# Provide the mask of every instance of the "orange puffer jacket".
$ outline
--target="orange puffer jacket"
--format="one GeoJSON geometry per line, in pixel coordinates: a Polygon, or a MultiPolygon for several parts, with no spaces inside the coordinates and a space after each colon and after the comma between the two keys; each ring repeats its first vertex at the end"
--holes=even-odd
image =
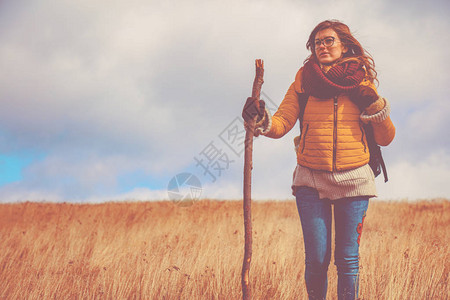
{"type": "MultiPolygon", "coordinates": [[[[318,170],[333,171],[342,171],[359,167],[368,163],[370,156],[364,131],[360,117],[361,111],[349,98],[347,94],[343,93],[337,97],[329,99],[322,99],[310,96],[306,106],[303,118],[303,131],[300,142],[297,148],[297,161],[299,165],[318,170]]],[[[302,68],[297,73],[295,80],[291,85],[277,111],[272,118],[272,124],[269,131],[265,135],[272,138],[280,138],[290,131],[298,119],[300,110],[297,93],[302,93],[301,82],[302,68]]],[[[384,121],[377,123],[372,122],[376,142],[382,146],[386,146],[393,140],[396,130],[388,116],[384,121]]],[[[376,90],[373,84],[366,80],[360,84],[369,86],[376,90]]]]}

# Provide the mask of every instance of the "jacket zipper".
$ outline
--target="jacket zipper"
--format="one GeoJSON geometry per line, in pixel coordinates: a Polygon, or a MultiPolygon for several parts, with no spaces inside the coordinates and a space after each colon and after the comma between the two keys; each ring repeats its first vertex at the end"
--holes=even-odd
{"type": "Polygon", "coordinates": [[[310,124],[307,124],[304,135],[303,140],[303,144],[301,153],[303,153],[305,148],[306,142],[306,135],[308,131],[309,125],[310,124]]]}
{"type": "Polygon", "coordinates": [[[333,133],[333,171],[337,171],[336,163],[337,149],[337,116],[338,102],[338,98],[336,95],[334,98],[334,115],[333,122],[334,120],[333,133]]]}
{"type": "Polygon", "coordinates": [[[364,139],[365,133],[363,128],[360,123],[360,129],[362,133],[362,136],[361,141],[364,146],[364,151],[366,154],[367,150],[366,143],[365,144],[364,139]]]}

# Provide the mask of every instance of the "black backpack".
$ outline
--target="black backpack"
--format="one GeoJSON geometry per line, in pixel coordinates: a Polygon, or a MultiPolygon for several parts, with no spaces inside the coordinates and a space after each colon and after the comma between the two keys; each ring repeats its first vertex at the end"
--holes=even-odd
{"type": "MultiPolygon", "coordinates": [[[[368,145],[370,156],[369,164],[376,178],[383,170],[384,180],[387,183],[388,177],[386,168],[381,152],[381,148],[376,142],[374,137],[373,128],[371,124],[367,124],[363,123],[363,128],[366,135],[366,138],[368,145]]],[[[299,117],[300,128],[301,134],[303,131],[303,117],[309,96],[303,93],[298,93],[298,98],[300,110],[299,117]]]]}

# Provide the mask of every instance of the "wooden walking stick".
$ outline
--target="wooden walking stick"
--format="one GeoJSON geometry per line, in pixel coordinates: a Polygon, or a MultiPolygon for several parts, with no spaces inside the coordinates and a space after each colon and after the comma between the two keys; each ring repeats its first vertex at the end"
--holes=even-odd
{"type": "MultiPolygon", "coordinates": [[[[253,119],[248,121],[248,125],[246,129],[244,163],[244,177],[243,192],[244,196],[243,201],[244,218],[245,238],[245,249],[243,262],[241,279],[243,295],[243,299],[246,300],[251,299],[251,289],[249,283],[249,274],[252,252],[252,231],[251,208],[251,182],[252,160],[252,155],[253,141],[255,126],[255,119],[253,119]]],[[[255,78],[253,84],[252,97],[259,100],[260,96],[261,87],[263,83],[264,67],[263,60],[258,59],[255,60],[256,70],[255,78]]]]}

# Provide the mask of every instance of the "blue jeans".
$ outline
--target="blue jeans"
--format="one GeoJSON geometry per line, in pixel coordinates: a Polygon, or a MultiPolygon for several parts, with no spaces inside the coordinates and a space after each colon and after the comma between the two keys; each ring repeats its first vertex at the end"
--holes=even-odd
{"type": "Polygon", "coordinates": [[[334,207],[335,229],[335,263],[338,275],[338,299],[358,299],[359,269],[359,245],[363,223],[368,206],[369,198],[364,196],[338,199],[332,202],[328,199],[320,199],[317,190],[309,187],[298,187],[296,193],[296,201],[302,227],[305,247],[305,280],[309,299],[326,299],[327,285],[327,272],[331,257],[331,234],[332,212],[332,203],[334,207]]]}

